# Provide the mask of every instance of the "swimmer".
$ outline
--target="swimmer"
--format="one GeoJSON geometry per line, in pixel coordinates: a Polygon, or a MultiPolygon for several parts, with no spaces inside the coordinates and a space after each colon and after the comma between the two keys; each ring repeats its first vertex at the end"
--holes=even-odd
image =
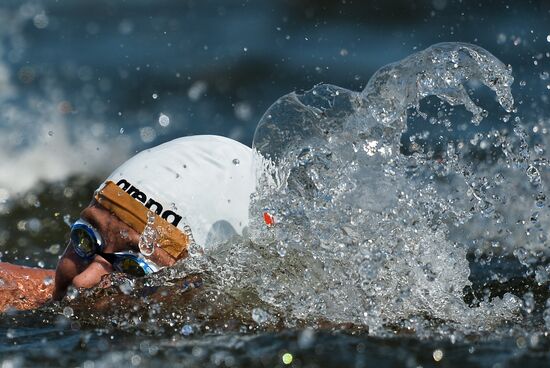
{"type": "Polygon", "coordinates": [[[105,275],[115,272],[123,272],[136,276],[151,274],[172,265],[188,255],[189,247],[196,244],[202,249],[212,248],[236,235],[242,235],[248,224],[248,213],[250,198],[255,189],[256,179],[252,149],[231,139],[218,136],[191,136],[177,139],[139,153],[117,168],[98,188],[90,204],[81,212],[80,217],[71,227],[70,241],[59,261],[55,271],[32,269],[0,263],[0,311],[10,306],[17,309],[33,308],[48,300],[44,295],[49,293],[54,300],[62,299],[71,285],[77,288],[89,288],[98,284],[105,275]],[[20,294],[28,298],[26,305],[8,302],[16,297],[3,289],[2,278],[7,274],[25,281],[20,283],[20,294]],[[51,277],[55,282],[46,285],[38,296],[34,297],[32,292],[26,295],[22,290],[51,277]]]}

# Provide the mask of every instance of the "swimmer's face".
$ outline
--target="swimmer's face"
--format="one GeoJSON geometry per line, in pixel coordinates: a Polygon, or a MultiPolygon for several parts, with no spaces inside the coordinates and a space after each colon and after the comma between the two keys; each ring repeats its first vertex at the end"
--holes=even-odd
{"type": "MultiPolygon", "coordinates": [[[[57,265],[55,281],[54,299],[61,299],[65,294],[67,289],[71,284],[78,288],[89,288],[98,284],[103,276],[114,271],[112,265],[102,257],[97,255],[90,261],[80,258],[75,252],[70,242],[57,265]]],[[[103,253],[111,253],[125,251],[139,251],[138,245],[140,236],[136,231],[127,225],[94,201],[80,213],[81,218],[87,221],[99,231],[104,243],[103,253]]],[[[150,257],[158,266],[171,266],[174,261],[161,248],[155,247],[155,252],[150,257]]]]}
{"type": "Polygon", "coordinates": [[[80,217],[87,221],[99,231],[105,244],[104,252],[108,253],[129,250],[138,251],[139,234],[133,229],[120,220],[114,215],[100,205],[95,201],[94,201],[80,213],[80,217]]]}

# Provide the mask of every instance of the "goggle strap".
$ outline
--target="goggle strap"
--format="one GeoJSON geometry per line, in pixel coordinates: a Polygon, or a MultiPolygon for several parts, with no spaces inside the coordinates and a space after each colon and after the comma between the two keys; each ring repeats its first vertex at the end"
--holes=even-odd
{"type": "MultiPolygon", "coordinates": [[[[145,206],[123,190],[112,181],[108,181],[99,192],[96,193],[95,200],[102,206],[114,214],[122,221],[132,228],[137,232],[141,234],[147,225],[148,217],[151,212],[145,206]]],[[[167,221],[154,213],[154,221],[153,225],[159,236],[156,243],[171,256],[176,260],[187,256],[187,249],[190,242],[189,236],[167,221]]]]}

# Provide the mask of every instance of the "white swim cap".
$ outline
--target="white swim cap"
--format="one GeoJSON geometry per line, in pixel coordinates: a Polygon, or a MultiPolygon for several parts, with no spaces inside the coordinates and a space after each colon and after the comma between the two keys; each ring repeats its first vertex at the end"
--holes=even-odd
{"type": "Polygon", "coordinates": [[[248,225],[248,214],[250,198],[256,187],[256,177],[253,151],[248,147],[236,141],[221,136],[203,135],[180,138],[144,151],[134,156],[114,171],[100,188],[98,201],[139,232],[140,225],[133,225],[127,222],[146,222],[138,207],[142,208],[144,212],[152,211],[185,234],[190,230],[193,238],[200,246],[209,247],[226,240],[236,234],[242,234],[243,229],[248,225]],[[109,193],[106,189],[108,182],[113,182],[117,186],[110,195],[110,200],[106,197],[109,193]],[[136,202],[112,205],[123,197],[133,198],[136,202]],[[133,214],[134,220],[129,220],[128,216],[133,214]],[[134,208],[128,208],[130,203],[134,208]]]}

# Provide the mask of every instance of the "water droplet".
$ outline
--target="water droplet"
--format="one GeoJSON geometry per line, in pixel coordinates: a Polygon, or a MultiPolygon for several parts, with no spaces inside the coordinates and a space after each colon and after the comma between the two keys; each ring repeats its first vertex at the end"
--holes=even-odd
{"type": "Polygon", "coordinates": [[[61,248],[60,244],[53,244],[44,251],[48,252],[46,253],[55,254],[53,255],[58,254],[61,248]]]}
{"type": "Polygon", "coordinates": [[[547,35],[546,39],[548,43],[549,41],[550,43],[550,35],[547,35]]]}
{"type": "Polygon", "coordinates": [[[123,134],[125,130],[123,129],[125,128],[120,128],[119,133],[122,134],[123,134]]]}
{"type": "Polygon", "coordinates": [[[280,257],[285,257],[287,252],[287,246],[282,242],[277,242],[276,248],[277,252],[278,253],[280,257]]]}
{"type": "Polygon", "coordinates": [[[0,203],[5,203],[9,200],[10,196],[10,194],[8,190],[3,188],[0,188],[0,203]]]}
{"type": "Polygon", "coordinates": [[[193,333],[193,329],[191,325],[185,324],[181,329],[180,333],[184,336],[188,336],[192,334],[193,333]]]}
{"type": "Polygon", "coordinates": [[[158,119],[159,124],[163,127],[167,127],[170,123],[170,120],[168,116],[162,113],[161,113],[158,119]]]}
{"type": "Polygon", "coordinates": [[[235,105],[234,110],[235,115],[239,120],[246,121],[250,120],[252,116],[252,107],[250,103],[246,102],[240,102],[235,105]]]}
{"type": "Polygon", "coordinates": [[[75,288],[71,286],[70,285],[68,289],[66,295],[67,299],[72,300],[78,297],[79,293],[78,289],[75,288]]]}
{"type": "Polygon", "coordinates": [[[308,349],[313,346],[313,345],[315,341],[315,330],[312,328],[307,328],[301,332],[298,339],[298,346],[302,349],[308,349]]]}
{"type": "Polygon", "coordinates": [[[527,175],[531,184],[536,185],[542,184],[541,183],[541,178],[539,170],[535,167],[536,166],[531,165],[527,168],[526,173],[527,175]]]}
{"type": "Polygon", "coordinates": [[[28,230],[35,233],[39,232],[42,227],[42,224],[40,220],[36,218],[32,218],[27,221],[26,230],[28,230]]]}
{"type": "Polygon", "coordinates": [[[120,291],[126,295],[128,295],[133,291],[134,285],[133,281],[129,279],[125,279],[119,286],[120,291]]]}
{"type": "Polygon", "coordinates": [[[527,343],[526,338],[522,336],[521,336],[516,339],[516,346],[520,349],[524,349],[526,347],[527,343]]]}
{"type": "Polygon", "coordinates": [[[284,353],[282,357],[282,362],[286,365],[290,365],[292,363],[293,359],[293,355],[290,353],[284,353]]]}
{"type": "Polygon", "coordinates": [[[19,220],[21,221],[18,221],[17,225],[17,229],[20,231],[25,231],[27,228],[27,221],[23,220],[19,220]]]}
{"type": "Polygon", "coordinates": [[[121,239],[127,240],[125,239],[129,239],[129,234],[127,230],[122,230],[119,232],[121,239]]]}
{"type": "Polygon", "coordinates": [[[539,215],[539,212],[537,211],[533,213],[532,213],[530,217],[530,221],[533,225],[534,224],[538,222],[539,215]]]}
{"type": "Polygon", "coordinates": [[[260,308],[254,308],[252,311],[252,318],[256,323],[260,325],[266,323],[270,318],[270,314],[260,308]]]}
{"type": "Polygon", "coordinates": [[[134,23],[131,21],[127,19],[125,19],[121,21],[118,27],[118,30],[121,34],[126,35],[130,34],[133,32],[134,28],[134,23]]]}
{"type": "Polygon", "coordinates": [[[196,82],[192,84],[188,91],[188,96],[191,101],[198,101],[203,95],[207,90],[208,86],[207,85],[204,81],[196,81],[196,82]]]}
{"type": "Polygon", "coordinates": [[[236,158],[232,160],[232,162],[235,166],[239,166],[240,162],[240,161],[236,158]]]}
{"type": "Polygon", "coordinates": [[[48,135],[51,136],[55,135],[54,134],[54,133],[51,129],[49,132],[48,130],[48,135]]]}
{"type": "Polygon", "coordinates": [[[150,211],[148,213],[148,219],[145,227],[141,235],[139,240],[138,247],[141,253],[146,256],[150,256],[154,251],[154,247],[158,238],[158,233],[154,225],[156,217],[154,212],[150,211]]]}
{"type": "Polygon", "coordinates": [[[441,349],[438,349],[434,350],[432,355],[434,360],[434,361],[438,362],[442,360],[444,355],[442,350],[441,349]]]}
{"type": "Polygon", "coordinates": [[[534,296],[532,292],[528,292],[524,294],[523,299],[524,308],[527,313],[532,313],[534,309],[535,305],[535,303],[534,296]]]}
{"type": "Polygon", "coordinates": [[[67,306],[63,310],[63,315],[68,318],[72,317],[74,314],[74,312],[72,308],[67,306]]]}
{"type": "Polygon", "coordinates": [[[539,285],[542,285],[548,281],[549,276],[548,271],[545,267],[541,266],[538,266],[536,271],[535,272],[535,278],[539,285]]]}
{"type": "Polygon", "coordinates": [[[535,202],[536,207],[541,208],[543,208],[545,205],[546,197],[544,193],[542,192],[540,192],[536,195],[535,202]]]}
{"type": "Polygon", "coordinates": [[[135,367],[140,365],[142,359],[140,355],[135,354],[133,355],[132,356],[130,360],[131,364],[131,365],[135,367]]]}
{"type": "Polygon", "coordinates": [[[145,143],[151,143],[156,137],[156,131],[151,127],[142,127],[144,128],[140,128],[140,136],[141,140],[145,143]]]}
{"type": "Polygon", "coordinates": [[[38,29],[42,29],[46,28],[49,24],[49,19],[47,15],[43,12],[34,16],[33,21],[34,26],[38,29]]]}
{"type": "Polygon", "coordinates": [[[153,93],[152,96],[152,98],[156,100],[158,98],[158,94],[157,93],[153,93]]]}
{"type": "Polygon", "coordinates": [[[49,276],[43,279],[43,284],[47,286],[52,285],[54,281],[53,277],[49,276]]]}

